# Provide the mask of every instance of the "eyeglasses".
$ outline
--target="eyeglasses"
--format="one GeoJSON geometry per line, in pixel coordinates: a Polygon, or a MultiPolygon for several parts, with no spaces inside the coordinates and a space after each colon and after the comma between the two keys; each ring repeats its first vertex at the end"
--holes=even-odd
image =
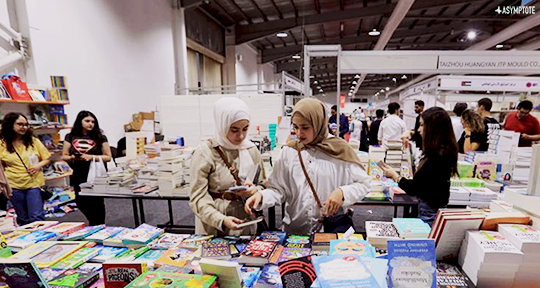
{"type": "Polygon", "coordinates": [[[17,125],[19,127],[27,127],[27,129],[30,125],[27,123],[15,123],[15,125],[17,125]]]}

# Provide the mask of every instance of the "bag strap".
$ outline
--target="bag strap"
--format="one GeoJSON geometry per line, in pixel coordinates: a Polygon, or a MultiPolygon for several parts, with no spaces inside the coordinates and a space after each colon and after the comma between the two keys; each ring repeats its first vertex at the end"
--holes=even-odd
{"type": "Polygon", "coordinates": [[[308,174],[301,155],[301,151],[299,150],[298,149],[298,154],[301,166],[307,181],[310,187],[314,197],[318,205],[319,209],[322,209],[322,205],[320,200],[317,194],[313,184],[308,174]]]}
{"type": "Polygon", "coordinates": [[[28,171],[28,167],[27,167],[19,153],[15,150],[15,152],[18,157],[26,170],[28,171]]]}
{"type": "Polygon", "coordinates": [[[214,148],[218,153],[228,168],[230,172],[234,178],[236,182],[236,185],[241,186],[242,184],[242,182],[238,175],[236,170],[228,161],[225,155],[218,145],[217,147],[214,147],[214,148]]]}

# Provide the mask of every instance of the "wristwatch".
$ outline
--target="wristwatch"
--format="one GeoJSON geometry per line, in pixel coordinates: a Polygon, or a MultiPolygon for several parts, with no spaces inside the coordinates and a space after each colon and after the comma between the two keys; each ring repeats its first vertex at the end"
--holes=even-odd
{"type": "Polygon", "coordinates": [[[472,136],[470,135],[465,135],[465,138],[470,138],[472,136]]]}

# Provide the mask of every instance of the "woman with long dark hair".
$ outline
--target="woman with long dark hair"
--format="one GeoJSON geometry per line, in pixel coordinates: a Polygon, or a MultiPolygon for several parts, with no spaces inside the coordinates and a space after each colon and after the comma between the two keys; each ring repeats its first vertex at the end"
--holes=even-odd
{"type": "Polygon", "coordinates": [[[34,137],[32,131],[29,127],[27,118],[22,113],[8,113],[2,120],[0,135],[1,139],[0,144],[0,157],[4,164],[6,177],[12,189],[13,193],[11,200],[17,215],[17,224],[24,225],[36,221],[45,220],[45,215],[43,207],[44,201],[42,197],[40,187],[44,186],[44,179],[42,168],[49,163],[50,153],[40,140],[34,137]]]}
{"type": "Polygon", "coordinates": [[[76,202],[77,206],[89,221],[89,225],[99,225],[105,223],[105,210],[104,199],[99,197],[87,197],[78,195],[81,190],[79,185],[86,182],[90,167],[90,164],[93,160],[107,162],[111,160],[111,150],[107,139],[100,128],[99,123],[95,115],[91,112],[83,110],[78,114],[70,134],[66,135],[63,148],[63,159],[69,162],[73,170],[73,174],[70,179],[71,183],[75,190],[76,194],[76,202]]]}
{"type": "Polygon", "coordinates": [[[386,165],[382,167],[387,177],[390,177],[399,183],[399,187],[403,189],[408,195],[416,196],[419,200],[419,217],[431,226],[439,209],[446,206],[449,200],[450,178],[457,173],[458,148],[456,142],[450,117],[446,111],[439,107],[433,107],[423,112],[419,121],[419,132],[422,136],[423,154],[416,172],[413,179],[408,179],[402,178],[390,167],[386,165]]]}

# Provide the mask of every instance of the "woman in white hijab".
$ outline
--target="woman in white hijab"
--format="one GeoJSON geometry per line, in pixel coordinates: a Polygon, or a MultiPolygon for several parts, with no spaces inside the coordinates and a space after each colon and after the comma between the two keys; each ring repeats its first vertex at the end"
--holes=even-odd
{"type": "Polygon", "coordinates": [[[250,122],[250,111],[247,105],[241,99],[230,97],[223,97],[214,104],[214,117],[215,129],[213,138],[202,143],[196,150],[191,162],[191,188],[189,205],[196,217],[196,234],[209,234],[248,235],[256,233],[256,224],[238,229],[238,225],[250,217],[243,209],[243,199],[249,198],[253,194],[263,188],[262,184],[266,181],[263,169],[261,155],[255,145],[247,139],[247,135],[250,122]],[[246,179],[247,175],[256,169],[257,163],[262,169],[257,183],[253,185],[246,179]],[[249,189],[235,192],[228,192],[229,188],[237,185],[238,180],[249,189]]]}

